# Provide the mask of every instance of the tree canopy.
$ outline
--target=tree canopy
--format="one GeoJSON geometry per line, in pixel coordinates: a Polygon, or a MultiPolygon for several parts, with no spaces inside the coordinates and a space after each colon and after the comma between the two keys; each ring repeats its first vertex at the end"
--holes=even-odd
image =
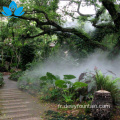
{"type": "MultiPolygon", "coordinates": [[[[62,34],[68,34],[68,36],[72,34],[77,36],[82,39],[88,44],[92,46],[95,46],[102,49],[106,50],[109,48],[104,44],[102,44],[102,42],[96,39],[94,39],[86,32],[80,28],[78,29],[74,27],[63,27],[64,22],[66,22],[61,18],[64,17],[56,11],[59,9],[59,0],[33,0],[35,1],[29,0],[25,1],[23,0],[19,0],[18,6],[24,6],[25,15],[19,17],[19,19],[11,18],[13,19],[8,19],[8,26],[14,26],[14,28],[17,28],[17,33],[22,40],[26,39],[35,38],[46,34],[50,35],[57,34],[55,35],[62,34]]],[[[118,33],[119,35],[120,25],[120,15],[119,11],[120,11],[119,1],[115,0],[71,0],[64,8],[62,11],[64,16],[68,15],[74,19],[78,19],[79,22],[85,22],[89,21],[96,29],[104,30],[108,33],[118,33]],[[81,9],[80,11],[82,5],[87,6],[91,6],[92,4],[95,8],[95,14],[85,14],[81,13],[81,9]],[[77,10],[68,12],[67,7],[72,4],[73,4],[77,6],[77,10]],[[78,15],[76,18],[74,15],[76,12],[78,15]],[[102,17],[103,15],[109,17],[103,18],[102,17]]],[[[0,6],[7,6],[6,2],[7,3],[11,3],[9,2],[11,1],[5,2],[2,0],[0,6]]],[[[12,36],[14,36],[14,31],[10,30],[12,31],[12,36]]],[[[1,17],[5,17],[2,14],[1,17]]],[[[105,33],[104,36],[106,35],[105,33]]]]}

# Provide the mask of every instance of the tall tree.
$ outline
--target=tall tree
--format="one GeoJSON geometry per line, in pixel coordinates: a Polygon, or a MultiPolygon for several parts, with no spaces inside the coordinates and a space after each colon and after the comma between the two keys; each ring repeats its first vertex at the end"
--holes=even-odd
{"type": "MultiPolygon", "coordinates": [[[[76,35],[82,39],[87,43],[90,45],[92,45],[103,49],[107,49],[107,47],[99,41],[93,40],[92,39],[89,34],[84,31],[76,29],[77,28],[70,28],[66,27],[66,28],[62,26],[61,18],[59,14],[55,11],[59,8],[58,7],[59,0],[53,0],[55,1],[49,0],[43,0],[45,1],[39,0],[33,0],[35,1],[29,0],[26,2],[27,1],[20,0],[22,4],[23,6],[24,4],[25,15],[18,18],[29,21],[33,21],[35,22],[35,26],[40,29],[40,33],[32,35],[30,33],[24,34],[21,36],[25,39],[28,38],[33,38],[46,34],[50,34],[48,35],[54,34],[65,33],[72,34],[76,35]]],[[[112,29],[117,32],[119,33],[120,27],[120,19],[119,8],[119,4],[117,1],[113,0],[89,0],[91,1],[86,0],[84,4],[88,6],[92,5],[96,6],[95,7],[96,12],[95,15],[91,14],[85,15],[87,14],[82,14],[80,11],[81,5],[83,1],[83,0],[73,0],[68,4],[75,3],[78,7],[76,12],[80,15],[78,16],[82,18],[84,17],[85,20],[91,22],[92,25],[96,28],[103,28],[112,29]],[[100,18],[105,11],[107,11],[110,18],[107,22],[100,22],[100,18]],[[95,17],[92,19],[88,19],[92,16],[95,17]]],[[[68,14],[75,19],[74,16],[66,11],[67,15],[68,14]]],[[[119,42],[119,39],[118,40],[119,42]]]]}

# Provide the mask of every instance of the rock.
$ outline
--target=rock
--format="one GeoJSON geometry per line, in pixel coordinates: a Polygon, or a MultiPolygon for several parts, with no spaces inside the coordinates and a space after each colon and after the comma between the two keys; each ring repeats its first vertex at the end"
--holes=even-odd
{"type": "Polygon", "coordinates": [[[88,85],[88,87],[86,87],[80,88],[75,91],[76,92],[75,96],[77,96],[74,98],[78,98],[79,97],[81,103],[83,100],[84,99],[90,99],[86,96],[89,94],[93,94],[94,93],[96,89],[95,80],[94,79],[95,75],[92,75],[89,79],[85,79],[86,75],[87,77],[87,72],[83,72],[85,73],[81,73],[78,80],[80,82],[87,83],[88,85]]]}

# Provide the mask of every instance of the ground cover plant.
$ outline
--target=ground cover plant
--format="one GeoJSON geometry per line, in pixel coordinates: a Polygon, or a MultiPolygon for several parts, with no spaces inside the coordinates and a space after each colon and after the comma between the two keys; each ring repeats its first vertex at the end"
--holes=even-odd
{"type": "Polygon", "coordinates": [[[70,104],[76,101],[80,101],[80,96],[83,96],[82,100],[92,100],[94,92],[102,89],[111,92],[112,97],[113,101],[114,104],[118,102],[119,101],[120,93],[120,89],[117,87],[120,87],[116,84],[120,81],[120,78],[114,78],[111,76],[106,76],[99,71],[100,70],[95,70],[94,74],[90,72],[84,76],[84,79],[80,81],[78,81],[74,75],[64,75],[63,79],[61,79],[58,75],[54,75],[51,73],[47,72],[45,76],[39,77],[41,76],[37,76],[33,78],[29,76],[30,77],[26,76],[30,73],[28,72],[24,77],[20,77],[19,82],[18,80],[19,86],[19,88],[26,89],[30,89],[41,94],[41,99],[61,102],[65,102],[70,104]],[[72,82],[71,83],[72,79],[76,79],[76,82],[72,82]],[[89,81],[89,83],[86,82],[89,81]]]}
{"type": "Polygon", "coordinates": [[[56,76],[48,72],[45,74],[47,75],[40,78],[41,82],[40,86],[44,88],[46,87],[44,86],[48,86],[49,91],[50,92],[46,91],[47,92],[47,96],[46,97],[45,95],[46,99],[50,100],[48,99],[57,100],[55,101],[61,100],[61,101],[69,104],[74,102],[75,96],[75,90],[77,93],[77,89],[80,88],[87,87],[87,84],[86,83],[78,82],[73,83],[69,80],[77,78],[73,75],[64,75],[64,77],[62,81],[59,76],[56,76]],[[51,86],[48,85],[51,83],[51,86]]]}
{"type": "Polygon", "coordinates": [[[73,116],[72,114],[68,115],[69,114],[63,113],[61,115],[61,113],[49,110],[49,111],[46,112],[47,119],[50,120],[94,120],[91,116],[87,115],[82,115],[78,114],[77,116],[73,116]]]}

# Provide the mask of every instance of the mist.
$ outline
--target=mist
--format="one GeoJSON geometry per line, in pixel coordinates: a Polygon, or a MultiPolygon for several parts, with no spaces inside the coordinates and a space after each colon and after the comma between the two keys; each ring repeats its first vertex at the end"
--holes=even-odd
{"type": "Polygon", "coordinates": [[[39,63],[39,62],[30,69],[28,71],[27,69],[25,73],[22,77],[23,83],[20,84],[25,84],[25,81],[27,81],[27,79],[32,80],[29,82],[34,82],[41,79],[38,79],[42,76],[46,75],[47,72],[49,72],[55,75],[59,75],[62,80],[64,74],[65,75],[69,75],[69,74],[77,76],[75,77],[77,78],[71,81],[74,82],[78,80],[80,74],[84,72],[90,72],[94,73],[94,68],[97,67],[97,69],[101,71],[103,74],[107,75],[111,75],[116,78],[116,77],[120,77],[119,70],[120,72],[120,56],[113,60],[112,61],[107,58],[108,54],[109,53],[99,50],[95,50],[95,52],[89,55],[87,58],[83,59],[79,62],[73,58],[70,54],[64,55],[66,53],[63,53],[61,57],[60,55],[62,54],[56,54],[58,55],[54,56],[51,57],[43,63],[39,63]]]}

